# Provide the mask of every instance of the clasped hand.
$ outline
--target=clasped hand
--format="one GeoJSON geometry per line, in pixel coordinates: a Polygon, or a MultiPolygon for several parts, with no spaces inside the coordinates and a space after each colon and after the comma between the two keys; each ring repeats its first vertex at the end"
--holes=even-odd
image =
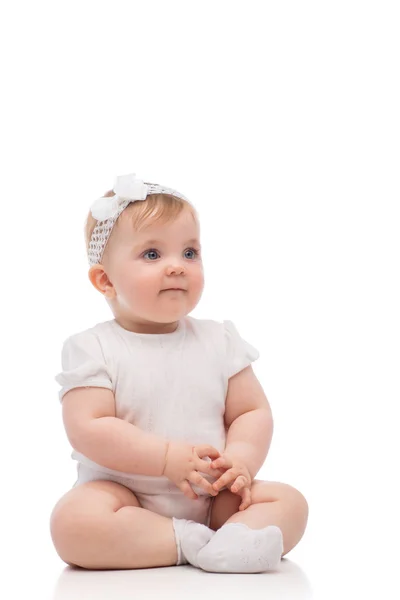
{"type": "Polygon", "coordinates": [[[220,457],[212,461],[211,468],[220,469],[218,470],[225,469],[225,471],[212,486],[214,490],[219,491],[225,486],[233,493],[238,495],[243,499],[238,510],[244,510],[251,505],[251,476],[248,469],[243,461],[232,456],[227,453],[223,453],[220,457]]]}
{"type": "Polygon", "coordinates": [[[219,491],[225,486],[233,493],[238,495],[243,499],[238,510],[245,510],[251,503],[251,476],[245,464],[240,460],[225,452],[221,455],[217,449],[209,444],[193,446],[187,443],[171,441],[167,445],[166,459],[163,474],[171,481],[190,499],[197,499],[198,497],[191,484],[201,487],[212,496],[218,495],[219,491]],[[214,478],[219,477],[212,485],[203,475],[208,475],[214,478]],[[205,461],[207,457],[212,462],[205,461]]]}

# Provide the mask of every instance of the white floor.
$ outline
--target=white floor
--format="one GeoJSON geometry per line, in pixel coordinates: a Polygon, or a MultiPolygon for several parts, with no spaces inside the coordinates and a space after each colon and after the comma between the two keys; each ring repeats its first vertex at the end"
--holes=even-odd
{"type": "Polygon", "coordinates": [[[207,573],[189,566],[127,571],[87,571],[68,567],[54,557],[40,552],[36,556],[26,557],[2,579],[3,598],[40,598],[44,600],[127,600],[133,598],[171,598],[175,600],[193,598],[215,597],[221,594],[232,599],[243,600],[250,592],[252,599],[280,600],[286,598],[293,600],[376,597],[382,599],[399,599],[398,568],[390,558],[382,556],[377,560],[377,547],[372,538],[370,551],[345,552],[341,565],[338,557],[343,549],[336,545],[323,552],[314,549],[314,554],[304,551],[282,560],[279,572],[251,575],[223,575],[207,573]]]}

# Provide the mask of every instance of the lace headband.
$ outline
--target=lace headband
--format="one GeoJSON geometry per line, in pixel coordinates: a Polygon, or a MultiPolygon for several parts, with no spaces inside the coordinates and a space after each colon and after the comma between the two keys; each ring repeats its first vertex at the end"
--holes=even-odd
{"type": "Polygon", "coordinates": [[[90,239],[88,250],[88,257],[90,266],[101,263],[105,248],[115,223],[122,212],[131,203],[137,201],[144,201],[149,194],[166,194],[173,195],[189,202],[187,198],[178,192],[170,188],[165,187],[158,184],[146,183],[139,179],[133,173],[116,177],[115,183],[113,189],[116,195],[109,197],[102,197],[97,199],[90,208],[92,216],[97,220],[97,222],[90,239]]]}

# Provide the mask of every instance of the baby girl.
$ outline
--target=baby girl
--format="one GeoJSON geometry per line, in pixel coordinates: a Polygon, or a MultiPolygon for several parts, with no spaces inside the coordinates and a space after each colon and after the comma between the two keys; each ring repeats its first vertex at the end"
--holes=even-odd
{"type": "Polygon", "coordinates": [[[90,282],[106,299],[114,318],[68,337],[62,348],[62,372],[57,375],[64,426],[77,464],[77,482],[55,505],[50,519],[51,535],[57,552],[64,562],[88,569],[134,569],[189,564],[209,572],[254,573],[274,570],[302,537],[307,524],[308,506],[303,494],[288,484],[254,479],[267,457],[274,429],[270,405],[250,364],[259,357],[256,349],[241,338],[232,321],[203,320],[188,316],[199,302],[204,284],[198,213],[190,201],[174,189],[143,182],[133,174],[117,177],[113,190],[93,203],[85,226],[90,282]]]}

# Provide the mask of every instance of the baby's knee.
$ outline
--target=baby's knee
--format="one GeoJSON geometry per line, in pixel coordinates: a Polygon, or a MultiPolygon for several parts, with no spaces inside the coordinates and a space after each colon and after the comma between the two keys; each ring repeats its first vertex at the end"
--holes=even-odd
{"type": "Polygon", "coordinates": [[[296,517],[297,521],[301,527],[305,528],[308,521],[309,511],[309,506],[307,500],[301,492],[292,486],[287,496],[287,502],[292,512],[296,517]]]}
{"type": "Polygon", "coordinates": [[[93,533],[98,527],[98,519],[95,514],[82,510],[82,506],[61,499],[53,509],[50,520],[50,531],[54,546],[58,554],[63,561],[70,565],[83,566],[82,562],[82,558],[85,554],[85,548],[90,544],[93,537],[93,533]]]}
{"type": "Polygon", "coordinates": [[[308,518],[309,510],[309,506],[307,501],[303,494],[297,489],[293,487],[293,500],[301,513],[305,516],[306,520],[308,518]]]}

